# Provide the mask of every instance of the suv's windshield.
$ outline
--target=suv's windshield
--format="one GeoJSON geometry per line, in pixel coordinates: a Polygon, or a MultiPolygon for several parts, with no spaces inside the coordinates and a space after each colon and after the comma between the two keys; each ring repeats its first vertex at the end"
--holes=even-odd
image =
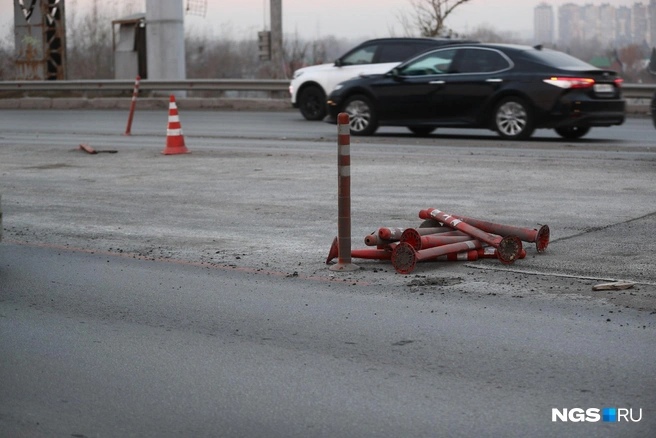
{"type": "Polygon", "coordinates": [[[372,45],[358,49],[353,52],[348,54],[341,59],[341,65],[350,65],[369,64],[373,62],[374,54],[375,56],[376,46],[372,45]]]}

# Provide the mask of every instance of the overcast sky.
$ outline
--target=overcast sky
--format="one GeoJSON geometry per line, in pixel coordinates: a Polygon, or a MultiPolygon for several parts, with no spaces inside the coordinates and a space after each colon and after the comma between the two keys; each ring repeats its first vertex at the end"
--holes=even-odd
{"type": "MultiPolygon", "coordinates": [[[[402,11],[411,12],[410,0],[282,0],[283,10],[283,33],[288,34],[298,33],[301,37],[310,38],[331,35],[348,38],[364,38],[389,36],[392,32],[399,36],[404,35],[398,17],[402,11]]],[[[457,32],[466,34],[483,25],[518,34],[529,39],[533,34],[533,8],[544,0],[471,0],[457,8],[447,21],[447,25],[457,32]]],[[[204,18],[188,15],[186,19],[186,27],[200,30],[216,36],[225,35],[238,39],[255,37],[257,31],[269,27],[269,0],[207,0],[207,14],[204,18]]],[[[615,6],[632,5],[637,0],[547,0],[556,7],[564,3],[591,4],[608,3],[615,6]]],[[[13,0],[0,0],[0,13],[3,29],[13,22],[13,0]]],[[[121,6],[117,14],[133,11],[129,8],[144,9],[145,0],[116,0],[121,6]]],[[[92,4],[92,0],[66,0],[67,9],[83,9],[92,4]]],[[[110,3],[105,0],[98,4],[110,3]]],[[[642,0],[646,5],[650,0],[642,0]]],[[[189,0],[196,3],[202,0],[189,0]]],[[[182,0],[186,6],[188,0],[182,0]]]]}

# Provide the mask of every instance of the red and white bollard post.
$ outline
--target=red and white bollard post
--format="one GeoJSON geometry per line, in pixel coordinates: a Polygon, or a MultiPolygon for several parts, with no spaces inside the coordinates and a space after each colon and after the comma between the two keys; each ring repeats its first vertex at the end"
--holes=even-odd
{"type": "Polygon", "coordinates": [[[124,135],[131,135],[131,129],[134,113],[136,107],[136,103],[139,87],[141,77],[137,75],[135,82],[131,104],[127,123],[126,130],[124,135]]]}
{"type": "Polygon", "coordinates": [[[550,232],[548,225],[542,225],[538,230],[494,223],[474,218],[457,215],[453,216],[483,231],[504,236],[508,236],[515,235],[523,241],[528,242],[535,243],[538,252],[544,252],[549,244],[550,232]]]}
{"type": "Polygon", "coordinates": [[[470,236],[496,248],[498,258],[502,263],[509,264],[514,262],[519,256],[522,250],[522,241],[516,236],[508,236],[504,237],[492,235],[473,226],[453,216],[433,208],[420,211],[419,217],[423,219],[433,219],[457,230],[461,231],[470,236]]]}
{"type": "Polygon", "coordinates": [[[469,240],[461,242],[453,243],[417,251],[408,243],[402,242],[397,245],[392,252],[391,261],[397,273],[404,274],[410,274],[415,268],[417,263],[423,261],[435,260],[442,256],[482,248],[482,243],[478,240],[469,240]]]}
{"type": "Polygon", "coordinates": [[[446,233],[421,235],[418,229],[407,228],[402,234],[400,241],[408,243],[417,251],[447,244],[461,242],[471,240],[471,237],[463,233],[457,232],[461,235],[451,235],[451,233],[446,233]]]}
{"type": "MultiPolygon", "coordinates": [[[[403,233],[408,229],[404,228],[381,227],[378,231],[378,234],[381,239],[397,241],[401,239],[403,233]]],[[[442,233],[451,231],[452,229],[448,227],[434,227],[430,228],[420,228],[416,229],[416,232],[421,235],[426,235],[442,233]]]]}
{"type": "Polygon", "coordinates": [[[360,268],[351,262],[351,204],[350,175],[350,130],[349,115],[343,112],[338,115],[338,239],[338,264],[332,265],[329,269],[335,271],[353,271],[360,268]]]}
{"type": "MultiPolygon", "coordinates": [[[[369,235],[365,236],[364,241],[366,246],[377,246],[379,247],[387,245],[393,242],[398,242],[406,228],[390,227],[380,227],[377,231],[369,235]]],[[[455,231],[455,232],[449,227],[435,227],[431,228],[420,228],[416,229],[421,236],[433,234],[454,235],[450,233],[462,233],[455,231]]]]}

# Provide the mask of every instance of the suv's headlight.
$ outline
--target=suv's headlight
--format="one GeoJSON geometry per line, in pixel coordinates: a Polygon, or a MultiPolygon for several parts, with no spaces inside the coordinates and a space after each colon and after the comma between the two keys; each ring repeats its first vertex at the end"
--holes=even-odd
{"type": "Polygon", "coordinates": [[[342,87],[343,89],[343,85],[341,84],[337,84],[333,89],[333,91],[337,91],[341,89],[342,87]]]}
{"type": "Polygon", "coordinates": [[[293,79],[296,79],[301,76],[304,72],[302,71],[295,71],[293,74],[293,79]]]}

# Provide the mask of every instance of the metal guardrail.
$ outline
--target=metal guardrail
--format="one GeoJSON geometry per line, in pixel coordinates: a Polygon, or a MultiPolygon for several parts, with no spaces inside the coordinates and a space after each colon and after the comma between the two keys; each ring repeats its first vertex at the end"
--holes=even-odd
{"type": "MultiPolygon", "coordinates": [[[[191,91],[262,91],[267,92],[288,91],[290,80],[248,79],[189,79],[185,80],[140,80],[139,89],[143,91],[168,91],[172,90],[191,91]]],[[[63,81],[0,81],[0,91],[76,91],[81,92],[114,91],[131,91],[134,87],[134,80],[65,80],[63,81]]]]}
{"type": "MultiPolygon", "coordinates": [[[[285,79],[280,80],[274,79],[188,79],[186,80],[141,80],[140,85],[140,90],[149,91],[168,91],[172,90],[191,91],[260,91],[267,92],[288,91],[290,81],[285,79]]],[[[63,81],[0,81],[0,91],[67,91],[90,92],[115,91],[131,91],[134,86],[134,80],[65,80],[63,81]]],[[[643,99],[650,99],[656,91],[656,84],[632,84],[626,83],[622,86],[624,98],[643,99]]]]}
{"type": "Polygon", "coordinates": [[[624,98],[635,99],[651,99],[656,91],[656,84],[635,84],[623,83],[622,88],[623,92],[622,93],[624,98]]]}

